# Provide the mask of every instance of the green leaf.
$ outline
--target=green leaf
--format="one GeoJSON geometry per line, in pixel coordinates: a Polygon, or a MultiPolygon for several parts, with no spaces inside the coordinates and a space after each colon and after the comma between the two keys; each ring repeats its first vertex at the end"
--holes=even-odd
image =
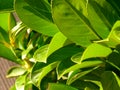
{"type": "Polygon", "coordinates": [[[112,52],[108,57],[106,61],[108,64],[106,64],[106,66],[108,69],[112,69],[112,67],[110,66],[112,66],[120,71],[120,54],[118,50],[116,50],[112,52]]]}
{"type": "MultiPolygon", "coordinates": [[[[9,36],[11,45],[14,47],[18,48],[22,50],[25,50],[23,49],[27,46],[27,42],[26,44],[27,40],[25,39],[29,39],[26,37],[28,37],[30,33],[27,32],[28,28],[24,23],[20,22],[18,23],[17,24],[17,25],[12,28],[9,32],[9,36]],[[25,41],[25,40],[26,40],[26,41],[25,41]]],[[[29,47],[29,46],[28,45],[28,47],[29,47]]]]}
{"type": "Polygon", "coordinates": [[[49,48],[48,45],[45,45],[36,50],[33,57],[35,60],[35,61],[47,63],[46,62],[48,49],[49,48]]]}
{"type": "Polygon", "coordinates": [[[98,60],[91,60],[93,61],[88,60],[90,61],[85,61],[80,64],[76,64],[71,66],[71,67],[65,69],[63,65],[62,67],[62,65],[58,66],[58,71],[60,71],[58,76],[58,80],[59,79],[64,75],[72,71],[74,71],[80,69],[93,67],[98,66],[104,63],[102,62],[104,61],[98,60]]]}
{"type": "Polygon", "coordinates": [[[26,75],[18,77],[15,83],[16,89],[17,90],[25,90],[26,79],[26,75]]]}
{"type": "Polygon", "coordinates": [[[71,57],[73,55],[77,53],[82,51],[84,49],[81,47],[77,46],[73,44],[72,44],[65,46],[52,53],[48,58],[47,61],[49,63],[51,63],[55,61],[59,61],[64,60],[71,57]]]}
{"type": "Polygon", "coordinates": [[[51,19],[52,19],[51,12],[50,13],[50,8],[47,7],[50,7],[50,4],[47,3],[43,0],[35,0],[37,1],[29,0],[30,1],[26,0],[26,2],[23,0],[16,0],[15,5],[15,9],[18,15],[22,21],[24,23],[29,27],[34,30],[40,33],[44,33],[42,34],[53,36],[56,32],[57,34],[58,30],[57,26],[53,23],[51,19]]]}
{"type": "Polygon", "coordinates": [[[2,44],[9,43],[10,42],[8,34],[4,29],[0,27],[0,43],[2,44]]]}
{"type": "Polygon", "coordinates": [[[21,64],[22,61],[18,60],[18,59],[14,53],[12,51],[10,47],[7,47],[2,44],[0,44],[0,49],[1,49],[0,53],[0,57],[3,57],[11,61],[16,62],[16,63],[21,64]],[[6,55],[7,55],[7,56],[6,57],[6,55]]]}
{"type": "Polygon", "coordinates": [[[14,10],[13,7],[14,0],[0,0],[0,12],[9,12],[14,10]]]}
{"type": "Polygon", "coordinates": [[[50,43],[49,46],[48,52],[47,56],[49,56],[54,52],[63,46],[64,46],[64,44],[67,39],[61,32],[59,32],[55,34],[50,43]]]}
{"type": "Polygon", "coordinates": [[[39,62],[46,62],[47,58],[54,52],[63,46],[67,38],[63,35],[61,35],[63,34],[59,32],[56,34],[55,35],[52,39],[49,45],[45,45],[36,50],[33,57],[34,57],[35,60],[39,62]]]}
{"type": "Polygon", "coordinates": [[[67,85],[60,84],[50,83],[47,90],[79,90],[75,88],[67,85]]]}
{"type": "Polygon", "coordinates": [[[94,43],[90,45],[89,45],[83,53],[82,58],[81,56],[80,62],[81,62],[86,59],[90,58],[99,57],[107,57],[111,52],[112,54],[112,50],[109,48],[105,46],[98,44],[94,43]]]}
{"type": "MultiPolygon", "coordinates": [[[[105,32],[104,33],[103,35],[101,31],[101,35],[106,36],[103,38],[107,38],[105,37],[110,33],[105,31],[108,31],[105,29],[111,29],[113,24],[117,21],[116,20],[120,19],[119,18],[119,13],[117,13],[116,9],[112,6],[114,5],[111,5],[109,0],[90,0],[92,1],[88,1],[88,5],[90,2],[91,5],[94,9],[96,13],[96,14],[92,13],[94,12],[89,13],[88,17],[91,23],[95,28],[97,24],[97,27],[102,28],[100,29],[104,29],[105,32]],[[99,23],[96,24],[97,21],[100,22],[98,20],[100,20],[95,17],[97,16],[93,17],[94,14],[95,16],[97,14],[102,21],[104,24],[102,24],[102,22],[100,26],[100,23],[98,24],[99,23]],[[102,25],[106,24],[104,25],[107,25],[103,28],[104,27],[99,27],[102,25]],[[95,23],[94,21],[95,19],[95,23]]],[[[89,11],[89,9],[92,9],[90,8],[88,8],[88,13],[89,11]]],[[[100,32],[100,30],[97,31],[100,32]]]]}
{"type": "Polygon", "coordinates": [[[9,23],[8,27],[10,31],[16,24],[16,20],[13,14],[14,13],[10,13],[9,18],[9,23]]]}
{"type": "Polygon", "coordinates": [[[108,41],[109,39],[108,44],[110,43],[110,46],[113,47],[118,46],[116,45],[120,44],[120,20],[116,21],[116,22],[113,26],[111,31],[108,37],[108,41]]]}
{"type": "Polygon", "coordinates": [[[91,44],[91,41],[98,40],[102,38],[106,38],[109,33],[109,29],[104,23],[101,18],[97,15],[97,13],[92,6],[91,3],[87,2],[87,0],[74,0],[76,1],[72,0],[53,0],[52,5],[52,12],[54,20],[57,25],[62,33],[71,40],[78,44],[83,46],[87,46],[91,44]]]}
{"type": "Polygon", "coordinates": [[[36,86],[40,89],[41,80],[51,71],[55,68],[58,62],[54,62],[50,64],[47,64],[49,65],[39,62],[37,62],[34,66],[31,73],[31,79],[35,86],[36,86]]]}
{"type": "Polygon", "coordinates": [[[12,77],[23,75],[26,71],[24,68],[20,67],[16,67],[18,66],[10,68],[8,72],[7,73],[7,78],[12,77]]]}
{"type": "Polygon", "coordinates": [[[73,55],[71,59],[72,59],[72,61],[79,63],[80,63],[86,59],[100,57],[107,57],[111,52],[112,54],[112,50],[109,48],[100,44],[98,44],[94,43],[90,45],[84,50],[86,51],[78,53],[74,55],[73,55]]]}
{"type": "Polygon", "coordinates": [[[80,63],[80,60],[83,53],[83,51],[82,51],[78,53],[73,55],[71,58],[72,61],[76,63],[80,63]]]}
{"type": "Polygon", "coordinates": [[[101,83],[102,81],[103,90],[119,90],[120,88],[120,80],[118,76],[113,72],[109,71],[107,71],[102,74],[102,78],[101,83]]]}
{"type": "MultiPolygon", "coordinates": [[[[120,1],[118,0],[107,0],[114,8],[117,12],[119,15],[120,17],[120,4],[119,6],[120,1]]],[[[111,20],[112,20],[112,19],[111,18],[111,20]]]]}
{"type": "Polygon", "coordinates": [[[114,48],[118,45],[120,44],[120,20],[119,20],[117,21],[116,21],[112,28],[110,33],[106,39],[100,41],[96,41],[94,42],[105,44],[109,46],[110,47],[114,48]]]}
{"type": "Polygon", "coordinates": [[[98,68],[99,67],[93,67],[95,68],[90,68],[87,70],[78,70],[70,72],[69,75],[67,82],[68,86],[69,85],[81,77],[84,76],[89,73],[98,68]]]}
{"type": "MultiPolygon", "coordinates": [[[[8,22],[10,14],[11,13],[0,13],[0,27],[2,28],[6,31],[8,31],[8,22]]],[[[0,5],[1,5],[1,4],[0,3],[0,5]]]]}
{"type": "Polygon", "coordinates": [[[14,84],[13,86],[11,86],[9,90],[16,90],[16,88],[14,84]]]}
{"type": "Polygon", "coordinates": [[[85,88],[88,88],[92,90],[100,90],[98,86],[94,83],[86,80],[80,80],[78,79],[77,81],[73,82],[71,86],[78,88],[80,90],[85,90],[85,88]]]}

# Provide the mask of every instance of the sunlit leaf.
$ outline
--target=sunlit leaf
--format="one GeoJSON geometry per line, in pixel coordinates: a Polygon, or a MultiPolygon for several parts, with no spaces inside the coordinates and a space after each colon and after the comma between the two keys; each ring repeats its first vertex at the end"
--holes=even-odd
{"type": "Polygon", "coordinates": [[[91,41],[98,40],[102,38],[106,38],[109,33],[109,29],[107,25],[101,20],[104,18],[100,18],[95,9],[97,7],[93,7],[91,3],[95,2],[92,0],[91,1],[85,0],[57,0],[53,0],[52,5],[52,12],[54,20],[57,25],[62,33],[71,40],[78,44],[83,46],[87,46],[91,44],[91,41]]]}
{"type": "Polygon", "coordinates": [[[15,9],[19,17],[22,21],[24,23],[29,27],[34,30],[40,33],[44,33],[42,34],[53,36],[56,32],[57,34],[58,30],[57,26],[53,23],[51,13],[49,10],[50,10],[50,4],[46,3],[45,0],[38,0],[34,1],[26,0],[26,2],[23,0],[16,0],[15,5],[15,9]]]}
{"type": "Polygon", "coordinates": [[[98,57],[107,57],[111,52],[112,54],[112,50],[109,48],[105,46],[98,44],[94,43],[92,44],[85,49],[87,50],[84,51],[80,61],[82,61],[89,58],[98,57]]]}
{"type": "Polygon", "coordinates": [[[54,52],[55,51],[62,47],[67,39],[61,32],[59,32],[56,34],[55,35],[52,39],[49,45],[48,53],[47,56],[48,56],[54,52]]]}
{"type": "Polygon", "coordinates": [[[17,90],[25,90],[26,79],[26,75],[18,77],[15,83],[16,89],[17,90]]]}
{"type": "Polygon", "coordinates": [[[8,22],[10,13],[0,13],[0,27],[4,29],[6,31],[8,31],[8,22]]]}
{"type": "Polygon", "coordinates": [[[112,28],[110,33],[106,39],[99,41],[95,41],[98,43],[106,44],[108,46],[114,48],[118,45],[120,44],[120,21],[118,21],[120,20],[116,21],[112,28]]]}
{"type": "Polygon", "coordinates": [[[8,72],[7,73],[7,78],[17,76],[23,75],[26,71],[24,68],[20,67],[16,67],[18,66],[10,68],[8,72]]]}
{"type": "Polygon", "coordinates": [[[45,45],[36,50],[33,57],[35,60],[35,61],[47,63],[46,62],[48,49],[49,47],[48,48],[49,45],[45,45]]]}

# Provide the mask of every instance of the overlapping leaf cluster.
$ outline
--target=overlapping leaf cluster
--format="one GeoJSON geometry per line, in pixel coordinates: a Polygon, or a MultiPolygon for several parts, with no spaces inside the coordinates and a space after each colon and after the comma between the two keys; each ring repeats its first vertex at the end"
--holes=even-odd
{"type": "Polygon", "coordinates": [[[18,76],[14,86],[12,86],[10,90],[27,90],[31,89],[36,90],[63,90],[61,89],[68,90],[120,90],[120,29],[120,0],[4,0],[0,0],[0,47],[1,51],[0,52],[0,56],[12,61],[18,64],[18,66],[15,66],[10,69],[7,74],[7,77],[13,77],[18,76]]]}

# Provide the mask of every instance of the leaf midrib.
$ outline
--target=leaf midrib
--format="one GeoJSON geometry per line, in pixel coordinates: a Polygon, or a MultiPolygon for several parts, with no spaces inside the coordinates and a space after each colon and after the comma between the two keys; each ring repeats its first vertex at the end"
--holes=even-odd
{"type": "Polygon", "coordinates": [[[75,8],[66,0],[64,0],[65,2],[72,10],[80,19],[84,24],[84,25],[88,26],[87,27],[93,34],[95,36],[99,39],[101,39],[101,38],[94,29],[87,24],[80,16],[75,10],[75,8]]]}

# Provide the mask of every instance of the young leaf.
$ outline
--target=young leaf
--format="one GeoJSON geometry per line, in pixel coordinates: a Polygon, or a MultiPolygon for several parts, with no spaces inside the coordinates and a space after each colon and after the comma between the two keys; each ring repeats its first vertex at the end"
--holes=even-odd
{"type": "Polygon", "coordinates": [[[49,46],[48,48],[49,45],[45,45],[36,50],[33,57],[35,60],[35,61],[42,62],[46,63],[47,58],[47,54],[48,50],[49,46]]]}
{"type": "Polygon", "coordinates": [[[8,72],[7,73],[7,77],[6,75],[7,78],[12,77],[23,75],[26,71],[24,68],[20,67],[16,67],[18,66],[10,68],[8,72]]]}
{"type": "Polygon", "coordinates": [[[120,80],[118,76],[113,72],[109,71],[107,71],[102,74],[102,78],[101,83],[102,81],[103,90],[119,90],[120,88],[120,80]]]}
{"type": "Polygon", "coordinates": [[[75,88],[67,85],[62,84],[64,85],[60,84],[50,83],[47,90],[79,90],[75,88]]]}
{"type": "Polygon", "coordinates": [[[24,75],[19,77],[18,77],[15,83],[16,90],[25,90],[26,80],[26,75],[24,75]]]}
{"type": "Polygon", "coordinates": [[[16,0],[15,5],[15,9],[18,15],[22,21],[24,23],[29,27],[34,30],[40,33],[44,33],[42,34],[53,36],[56,32],[57,34],[58,30],[57,26],[53,23],[51,19],[52,19],[51,14],[51,13],[48,9],[48,7],[50,7],[50,4],[48,4],[44,1],[46,0],[38,0],[34,1],[26,0],[26,2],[23,0],[16,0]],[[47,9],[45,9],[46,7],[47,9]]]}

